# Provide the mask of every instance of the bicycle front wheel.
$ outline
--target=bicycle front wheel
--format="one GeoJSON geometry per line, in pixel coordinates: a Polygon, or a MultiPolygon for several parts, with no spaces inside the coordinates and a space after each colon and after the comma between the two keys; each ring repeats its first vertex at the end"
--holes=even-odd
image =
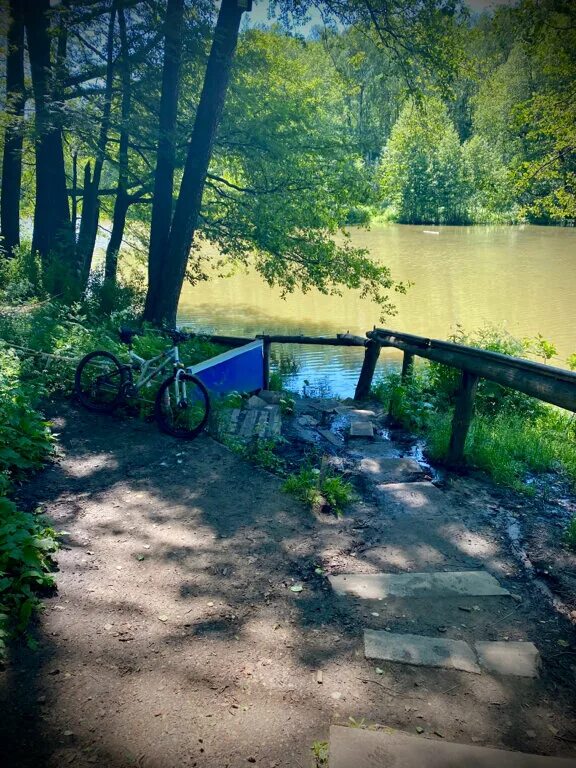
{"type": "Polygon", "coordinates": [[[161,430],[173,436],[186,439],[194,439],[206,426],[210,410],[210,402],[208,392],[205,386],[197,377],[182,371],[164,381],[157,393],[155,404],[155,418],[161,430]]]}
{"type": "Polygon", "coordinates": [[[99,412],[111,412],[121,401],[123,394],[123,370],[121,365],[114,355],[105,351],[95,351],[84,357],[78,365],[75,375],[75,393],[82,405],[89,410],[99,412]]]}

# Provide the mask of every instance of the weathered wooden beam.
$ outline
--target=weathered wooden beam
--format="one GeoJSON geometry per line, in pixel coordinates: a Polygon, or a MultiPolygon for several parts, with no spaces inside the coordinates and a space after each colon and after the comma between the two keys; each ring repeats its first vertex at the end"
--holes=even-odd
{"type": "Polygon", "coordinates": [[[340,334],[335,337],[317,337],[298,335],[268,335],[267,337],[271,343],[334,346],[365,347],[367,342],[365,338],[347,334],[340,334]]]}
{"type": "Polygon", "coordinates": [[[451,366],[537,398],[544,401],[572,411],[576,411],[576,373],[526,360],[446,342],[381,330],[375,330],[367,334],[368,338],[376,341],[382,345],[396,348],[413,355],[451,366]]]}
{"type": "Polygon", "coordinates": [[[356,388],[354,398],[356,400],[361,400],[365,399],[369,396],[376,365],[380,354],[381,345],[375,341],[371,340],[365,345],[365,353],[361,371],[356,388]]]}
{"type": "Polygon", "coordinates": [[[404,383],[409,376],[410,376],[413,370],[414,362],[414,355],[408,352],[404,352],[403,359],[401,374],[401,378],[404,383]]]}
{"type": "Polygon", "coordinates": [[[264,389],[268,390],[270,379],[270,359],[271,343],[268,337],[264,337],[263,353],[264,381],[264,389]]]}
{"type": "Polygon", "coordinates": [[[460,385],[457,395],[452,424],[452,429],[449,446],[447,460],[450,465],[458,465],[464,463],[464,452],[466,439],[473,415],[475,398],[479,377],[469,373],[463,370],[460,385]]]}

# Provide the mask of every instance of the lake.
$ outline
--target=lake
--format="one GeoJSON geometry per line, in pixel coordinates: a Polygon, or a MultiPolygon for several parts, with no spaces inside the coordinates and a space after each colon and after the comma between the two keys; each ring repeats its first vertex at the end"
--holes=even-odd
{"type": "MultiPolygon", "coordinates": [[[[395,279],[414,283],[405,296],[393,294],[398,313],[381,324],[377,305],[368,300],[361,300],[354,291],[344,291],[343,296],[325,296],[315,291],[281,298],[280,291],[270,288],[258,275],[239,273],[227,278],[217,277],[196,286],[185,285],[179,308],[179,321],[205,331],[251,336],[260,333],[300,333],[310,335],[330,335],[348,331],[362,336],[375,325],[445,340],[458,324],[471,331],[488,323],[499,324],[515,336],[533,336],[539,333],[555,344],[559,354],[551,363],[566,368],[566,357],[576,351],[576,229],[553,227],[447,227],[383,225],[369,229],[351,228],[352,244],[369,249],[374,258],[389,266],[395,279]]],[[[301,368],[290,384],[299,390],[305,380],[344,397],[353,394],[363,355],[362,349],[299,346],[292,348],[301,368]]],[[[401,356],[396,350],[383,350],[378,371],[397,366],[401,356]]]]}

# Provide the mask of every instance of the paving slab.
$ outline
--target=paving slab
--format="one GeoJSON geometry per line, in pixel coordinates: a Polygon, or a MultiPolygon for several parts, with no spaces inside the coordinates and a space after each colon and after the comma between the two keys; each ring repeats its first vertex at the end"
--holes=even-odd
{"type": "Polygon", "coordinates": [[[351,422],[349,432],[349,436],[351,439],[356,438],[374,438],[374,427],[371,421],[356,420],[351,422]]]}
{"type": "Polygon", "coordinates": [[[424,479],[424,472],[422,467],[416,460],[409,458],[376,457],[376,458],[364,457],[359,464],[359,470],[366,477],[378,484],[418,481],[424,479]]]}
{"type": "Polygon", "coordinates": [[[378,504],[383,513],[389,517],[399,516],[406,517],[412,514],[429,517],[440,515],[444,517],[449,516],[450,512],[445,494],[430,482],[383,483],[376,485],[378,504]]]}
{"type": "Polygon", "coordinates": [[[365,657],[371,659],[375,659],[413,665],[459,670],[471,673],[480,674],[481,670],[477,663],[474,653],[468,644],[462,640],[458,640],[409,634],[398,634],[385,631],[371,630],[365,630],[364,635],[365,657]]]}
{"type": "Polygon", "coordinates": [[[483,641],[474,643],[480,665],[490,671],[505,675],[533,678],[537,677],[540,664],[540,653],[534,644],[530,642],[513,642],[483,641]]]}
{"type": "Polygon", "coordinates": [[[576,760],[528,754],[483,747],[452,743],[404,733],[390,729],[375,731],[333,725],[330,729],[329,756],[329,768],[576,768],[576,760]]]}
{"type": "Polygon", "coordinates": [[[343,440],[336,434],[327,429],[319,428],[317,430],[321,436],[334,446],[337,447],[343,447],[343,440]]]}
{"type": "Polygon", "coordinates": [[[328,576],[334,592],[340,595],[352,595],[367,599],[384,599],[390,597],[419,597],[460,595],[465,596],[506,596],[510,594],[507,590],[501,587],[496,579],[486,571],[461,571],[457,572],[407,573],[396,574],[384,573],[367,574],[353,573],[328,576]]]}

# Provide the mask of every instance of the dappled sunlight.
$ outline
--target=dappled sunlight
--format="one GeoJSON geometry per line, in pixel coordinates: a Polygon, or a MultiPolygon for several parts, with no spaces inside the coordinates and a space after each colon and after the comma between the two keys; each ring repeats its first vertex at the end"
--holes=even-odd
{"type": "Polygon", "coordinates": [[[109,470],[113,471],[118,469],[118,460],[112,453],[101,453],[99,454],[92,454],[84,460],[80,459],[74,459],[74,461],[61,460],[62,469],[73,478],[82,479],[92,476],[94,473],[109,470]]]}
{"type": "Polygon", "coordinates": [[[463,525],[455,524],[449,524],[440,528],[440,530],[445,536],[447,541],[461,551],[470,556],[485,559],[494,555],[498,552],[498,547],[494,541],[476,532],[472,532],[463,525]]]}

